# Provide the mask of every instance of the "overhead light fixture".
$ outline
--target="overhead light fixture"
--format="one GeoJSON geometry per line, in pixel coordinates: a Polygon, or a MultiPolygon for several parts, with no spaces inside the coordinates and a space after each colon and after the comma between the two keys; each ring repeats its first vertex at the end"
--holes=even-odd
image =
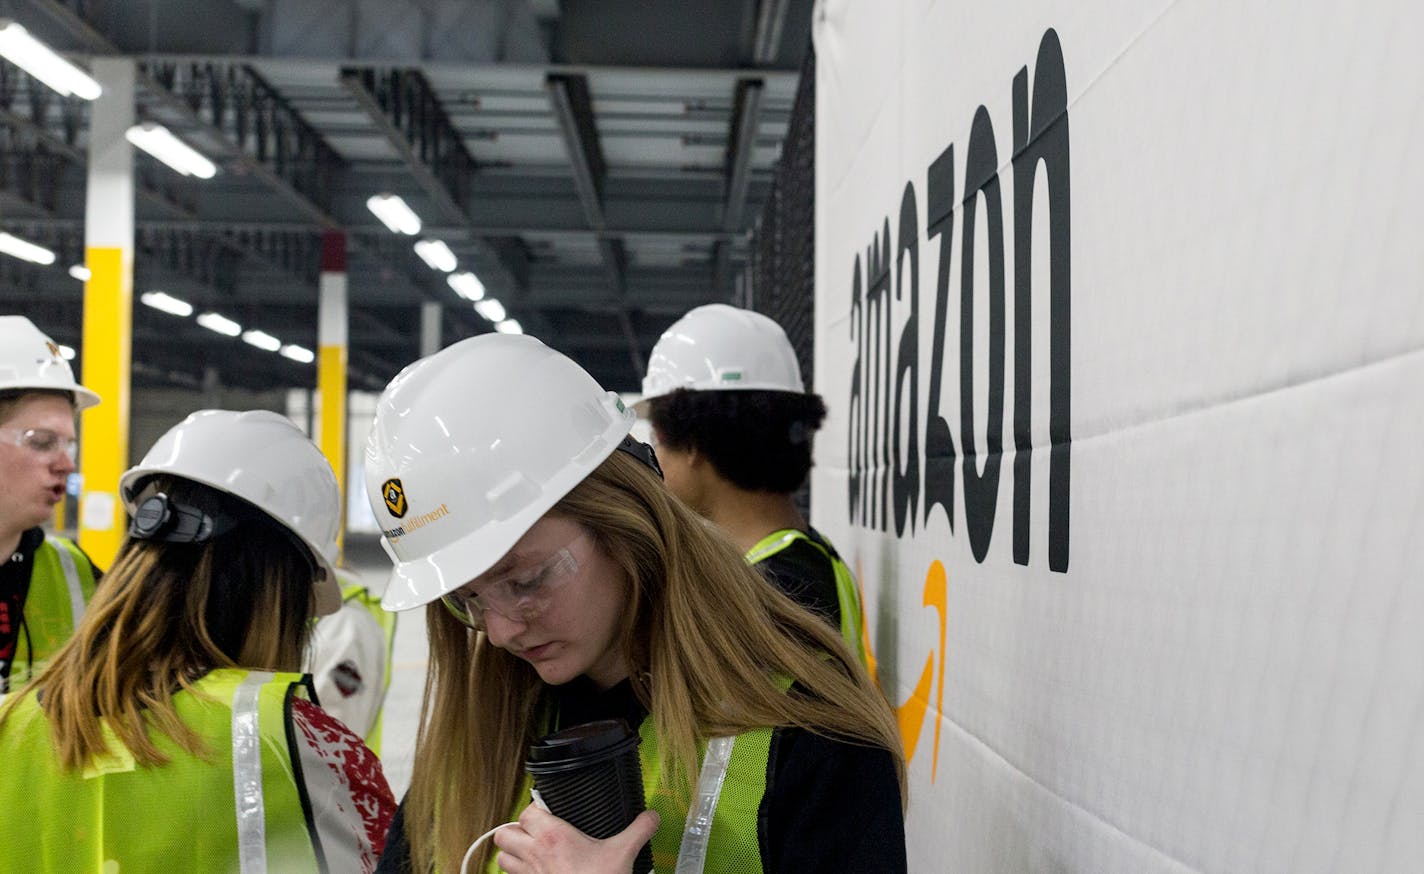
{"type": "Polygon", "coordinates": [[[447,277],[447,282],[454,291],[461,297],[470,301],[479,301],[484,297],[485,291],[483,284],[473,273],[467,271],[453,274],[447,277]]]}
{"type": "Polygon", "coordinates": [[[454,271],[458,265],[457,257],[445,242],[438,240],[422,240],[414,243],[414,250],[425,263],[433,269],[448,273],[454,271]]]}
{"type": "Polygon", "coordinates": [[[260,330],[253,329],[242,333],[241,339],[250,345],[266,351],[277,352],[283,344],[277,338],[260,330]]]}
{"type": "Polygon", "coordinates": [[[398,194],[382,193],[370,197],[367,201],[368,207],[392,232],[409,235],[417,235],[423,226],[421,220],[398,194]]]}
{"type": "Polygon", "coordinates": [[[281,347],[280,353],[282,356],[294,361],[301,363],[312,363],[316,357],[311,350],[301,346],[292,344],[281,347]]]}
{"type": "Polygon", "coordinates": [[[19,238],[7,233],[0,233],[0,252],[34,263],[45,265],[53,264],[56,259],[55,253],[47,248],[19,238]]]}
{"type": "Polygon", "coordinates": [[[522,327],[518,321],[513,319],[506,319],[496,323],[494,327],[499,333],[514,334],[523,334],[522,327]]]}
{"type": "Polygon", "coordinates": [[[198,324],[208,329],[230,337],[238,337],[243,331],[239,324],[215,312],[206,312],[199,315],[196,319],[198,324]]]}
{"type": "Polygon", "coordinates": [[[68,61],[29,34],[22,25],[7,19],[0,19],[0,56],[10,61],[38,80],[64,96],[72,95],[91,102],[101,95],[103,89],[91,76],[68,61]]]}
{"type": "Polygon", "coordinates": [[[189,303],[159,290],[142,293],[140,297],[141,302],[148,306],[179,317],[187,317],[193,314],[194,307],[189,303]]]}
{"type": "Polygon", "coordinates": [[[92,277],[92,273],[88,267],[77,263],[68,269],[68,274],[72,277],[78,280],[88,282],[92,277]]]}
{"type": "Polygon", "coordinates": [[[491,322],[497,323],[506,320],[506,312],[504,307],[497,299],[489,298],[475,303],[474,307],[477,312],[486,319],[491,322]]]}
{"type": "Polygon", "coordinates": [[[165,127],[153,122],[143,122],[127,129],[125,136],[128,141],[180,173],[206,179],[212,178],[217,172],[216,164],[181,140],[165,127]]]}
{"type": "Polygon", "coordinates": [[[483,300],[478,300],[474,305],[474,311],[485,317],[492,322],[504,322],[504,305],[493,298],[488,298],[483,300]]]}
{"type": "Polygon", "coordinates": [[[76,350],[70,346],[59,344],[59,349],[61,356],[64,360],[73,360],[76,356],[76,350]]]}

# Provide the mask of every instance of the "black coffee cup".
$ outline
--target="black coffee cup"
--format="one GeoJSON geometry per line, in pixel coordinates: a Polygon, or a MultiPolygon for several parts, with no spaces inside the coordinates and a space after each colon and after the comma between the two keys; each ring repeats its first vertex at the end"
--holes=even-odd
{"type": "MultiPolygon", "coordinates": [[[[639,736],[622,719],[599,721],[573,726],[546,736],[531,746],[525,767],[550,812],[592,837],[602,839],[613,836],[625,829],[645,808],[640,760],[638,756],[639,736]]],[[[635,874],[646,874],[653,870],[650,844],[644,844],[632,869],[635,874]]]]}

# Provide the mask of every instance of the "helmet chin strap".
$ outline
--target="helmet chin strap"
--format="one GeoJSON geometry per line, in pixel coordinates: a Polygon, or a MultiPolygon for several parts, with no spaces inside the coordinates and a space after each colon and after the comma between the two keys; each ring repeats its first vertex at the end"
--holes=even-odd
{"type": "Polygon", "coordinates": [[[629,455],[650,468],[656,473],[659,479],[663,479],[664,475],[652,446],[637,440],[630,434],[625,436],[616,449],[629,455]]]}

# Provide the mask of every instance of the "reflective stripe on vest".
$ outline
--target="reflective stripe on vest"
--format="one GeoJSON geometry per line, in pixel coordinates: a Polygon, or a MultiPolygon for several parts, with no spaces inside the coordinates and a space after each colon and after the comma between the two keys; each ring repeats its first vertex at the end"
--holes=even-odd
{"type": "Polygon", "coordinates": [[[95,589],[93,569],[85,557],[71,541],[57,537],[46,537],[33,556],[29,589],[23,611],[25,630],[19,637],[11,670],[10,689],[16,691],[40,673],[54,654],[73,634],[95,589]]]}
{"type": "Polygon", "coordinates": [[[87,598],[82,586],[75,559],[70,551],[68,542],[49,536],[45,542],[53,547],[59,560],[69,596],[73,628],[77,627],[84,614],[87,598]]]}
{"type": "Polygon", "coordinates": [[[862,663],[867,663],[863,638],[863,617],[858,587],[848,567],[821,544],[804,532],[796,529],[785,529],[772,533],[761,540],[744,555],[748,564],[755,565],[785,550],[798,540],[803,540],[816,549],[831,565],[835,579],[837,597],[840,614],[840,630],[843,638],[862,663]]]}
{"type": "Polygon", "coordinates": [[[265,809],[262,776],[261,747],[262,740],[259,723],[259,698],[261,687],[274,677],[271,672],[252,672],[238,685],[232,697],[232,745],[233,779],[238,840],[239,869],[242,874],[261,874],[266,871],[265,837],[265,809]]]}
{"type": "Polygon", "coordinates": [[[721,737],[709,741],[700,771],[695,802],[689,809],[677,858],[675,874],[703,874],[708,844],[714,822],[716,809],[722,790],[734,747],[735,737],[721,737]]]}
{"type": "Polygon", "coordinates": [[[52,749],[48,722],[33,693],[17,701],[0,731],[0,760],[6,763],[7,779],[23,789],[26,816],[0,824],[0,870],[58,874],[170,870],[226,872],[321,871],[320,854],[302,799],[300,763],[289,730],[289,699],[302,686],[302,675],[255,673],[227,668],[212,672],[172,699],[179,716],[204,741],[206,756],[189,755],[159,731],[149,735],[169,762],[159,766],[140,766],[106,726],[104,730],[112,752],[78,772],[61,771],[52,749]]]}

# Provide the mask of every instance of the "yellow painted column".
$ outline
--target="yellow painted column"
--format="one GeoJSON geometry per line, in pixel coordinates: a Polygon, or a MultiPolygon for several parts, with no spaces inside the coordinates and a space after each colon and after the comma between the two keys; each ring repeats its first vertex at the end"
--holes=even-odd
{"type": "Polygon", "coordinates": [[[82,384],[98,393],[105,402],[85,412],[82,422],[80,470],[82,477],[79,520],[79,544],[100,567],[110,566],[126,530],[126,515],[118,493],[119,477],[129,464],[129,444],[134,195],[132,148],[123,134],[134,122],[135,65],[132,59],[97,57],[91,63],[92,72],[104,91],[91,105],[89,160],[86,197],[85,262],[90,272],[84,292],[82,384]]]}
{"type": "Polygon", "coordinates": [[[347,429],[347,382],[348,336],[346,238],[343,232],[327,231],[323,237],[319,293],[318,414],[316,441],[335,471],[342,499],[341,524],[338,534],[338,562],[344,549],[347,483],[346,447],[347,429]]]}

